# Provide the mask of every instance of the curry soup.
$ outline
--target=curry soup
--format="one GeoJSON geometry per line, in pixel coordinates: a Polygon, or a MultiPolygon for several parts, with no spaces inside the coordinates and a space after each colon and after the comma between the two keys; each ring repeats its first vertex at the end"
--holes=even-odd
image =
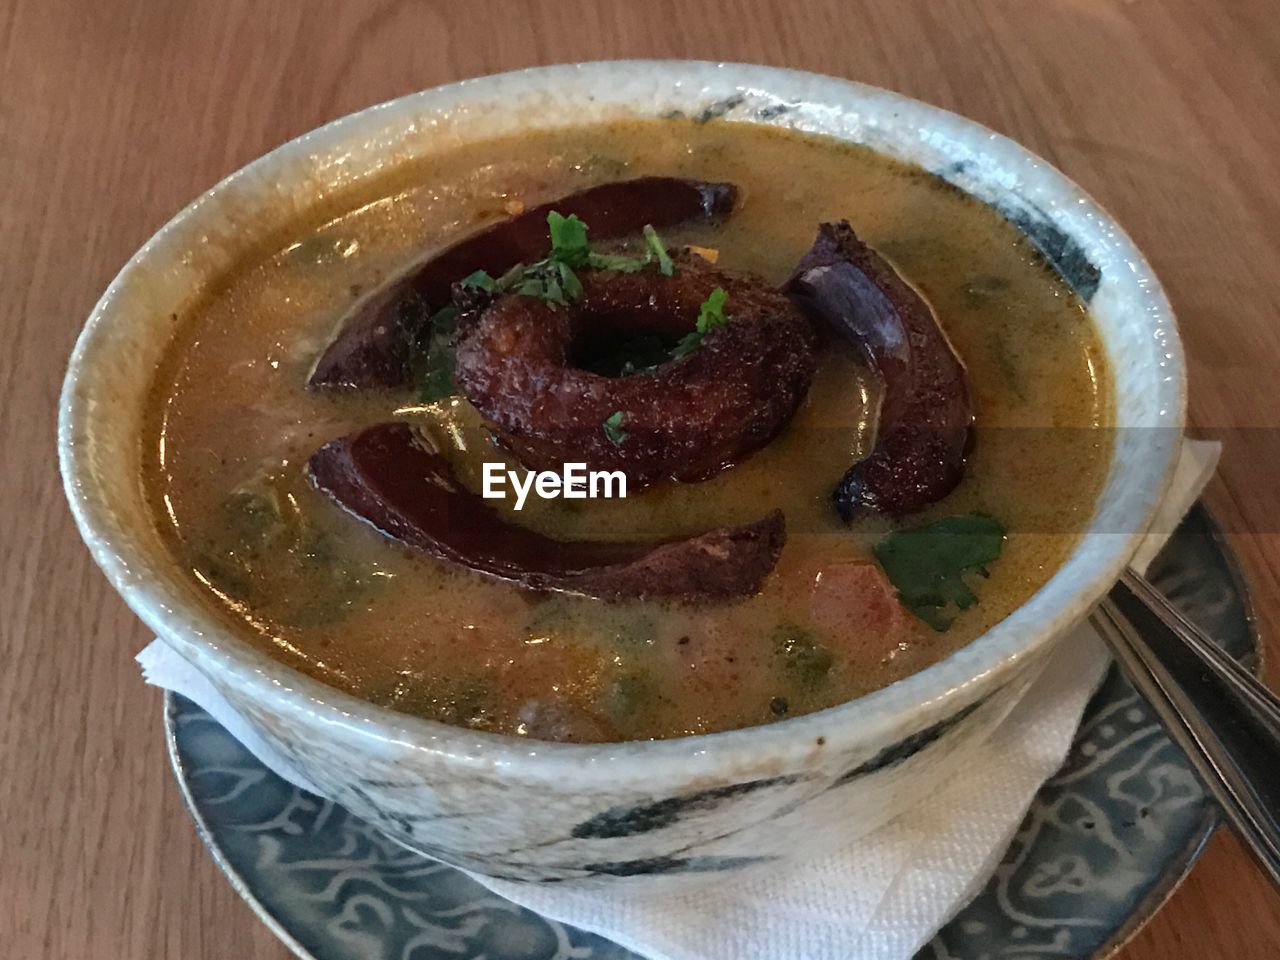
{"type": "Polygon", "coordinates": [[[839,704],[924,668],[968,643],[1025,601],[1063,562],[1092,511],[1111,450],[1105,425],[1110,421],[1110,375],[1088,312],[1023,237],[996,213],[926,173],[859,147],[744,123],[662,120],[536,133],[476,144],[396,170],[377,184],[323,203],[229,273],[180,323],[156,379],[145,443],[145,488],[172,552],[238,632],[278,659],[322,681],[396,710],[484,730],[568,740],[664,738],[744,727],[839,704]],[[663,231],[665,244],[714,250],[718,266],[781,283],[811,243],[819,222],[845,219],[928,300],[968,372],[977,438],[960,487],[925,511],[895,522],[871,515],[845,524],[832,508],[831,488],[874,441],[879,384],[850,344],[824,337],[810,389],[789,425],[761,451],[703,483],[659,483],[624,499],[562,500],[488,501],[511,521],[562,540],[655,540],[749,522],[778,507],[786,514],[787,538],[776,567],[754,597],[693,605],[650,600],[614,603],[561,593],[538,594],[418,555],[341,510],[307,483],[306,461],[327,440],[380,421],[406,419],[437,441],[468,488],[480,489],[482,462],[499,460],[520,469],[461,396],[424,404],[410,391],[315,393],[303,389],[310,370],[355,300],[480,226],[591,185],[645,175],[669,175],[735,183],[738,208],[723,224],[663,231]],[[978,601],[939,631],[896,600],[871,551],[891,530],[973,512],[994,517],[1006,532],[999,558],[969,578],[978,601]]]}

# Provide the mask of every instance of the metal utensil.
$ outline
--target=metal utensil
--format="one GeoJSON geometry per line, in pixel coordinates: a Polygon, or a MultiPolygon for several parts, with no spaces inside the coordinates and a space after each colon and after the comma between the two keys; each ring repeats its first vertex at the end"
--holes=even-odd
{"type": "Polygon", "coordinates": [[[1274,883],[1280,886],[1280,700],[1176,609],[1167,598],[1135,571],[1127,570],[1092,617],[1128,678],[1155,710],[1174,742],[1182,749],[1234,828],[1274,883]]]}

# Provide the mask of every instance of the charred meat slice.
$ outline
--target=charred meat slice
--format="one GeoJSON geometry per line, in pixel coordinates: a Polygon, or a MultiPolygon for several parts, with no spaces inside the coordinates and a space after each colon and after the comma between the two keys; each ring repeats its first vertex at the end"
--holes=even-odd
{"type": "Polygon", "coordinates": [[[612,601],[647,598],[665,598],[686,602],[701,602],[753,595],[776,563],[785,539],[784,520],[779,510],[741,527],[717,529],[686,538],[656,543],[559,541],[507,522],[480,497],[459,485],[447,459],[404,422],[379,424],[329,442],[310,457],[308,472],[312,484],[350,513],[389,536],[433,558],[492,577],[512,581],[537,591],[560,590],[612,601]]]}
{"type": "Polygon", "coordinates": [[[966,373],[928,303],[890,264],[862,242],[847,222],[821,224],[815,243],[796,268],[785,289],[816,321],[858,346],[883,380],[883,396],[875,447],[869,456],[848,469],[833,493],[836,508],[846,520],[866,509],[894,516],[915,512],[949,494],[962,479],[971,438],[973,413],[966,373]]]}
{"type": "Polygon", "coordinates": [[[307,383],[309,390],[395,388],[409,383],[410,341],[419,334],[411,319],[449,304],[451,284],[480,269],[497,276],[519,263],[533,261],[546,254],[548,212],[555,210],[566,216],[574,214],[590,225],[593,239],[614,239],[638,233],[648,223],[659,229],[694,221],[717,222],[730,214],[736,201],[736,188],[731,184],[662,177],[648,177],[600,185],[544,204],[486,228],[437,254],[416,270],[360,301],[315,365],[307,383]]]}
{"type": "Polygon", "coordinates": [[[687,481],[706,479],[764,446],[787,424],[807,392],[815,366],[813,324],[789,299],[756,278],[717,269],[689,254],[672,277],[650,270],[627,274],[599,270],[583,274],[580,300],[554,309],[533,297],[502,296],[469,323],[458,343],[456,377],[460,389],[524,465],[537,469],[558,468],[566,462],[584,462],[589,469],[624,471],[631,491],[664,479],[687,481]],[[694,331],[701,306],[717,288],[723,292],[727,322],[707,334],[690,354],[623,377],[605,376],[574,365],[575,347],[585,340],[646,334],[679,337],[694,331]],[[614,416],[625,433],[625,440],[612,439],[601,425],[614,416]]]}

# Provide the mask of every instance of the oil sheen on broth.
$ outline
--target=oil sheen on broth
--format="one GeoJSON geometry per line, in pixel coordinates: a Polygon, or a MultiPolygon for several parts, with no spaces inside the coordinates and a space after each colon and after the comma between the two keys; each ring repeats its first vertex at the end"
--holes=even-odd
{"type": "Polygon", "coordinates": [[[155,384],[146,450],[147,492],[175,556],[238,631],[279,659],[332,685],[397,710],[480,729],[584,740],[673,737],[751,725],[838,704],[918,671],[972,640],[1028,598],[1060,565],[1090,513],[1107,466],[1110,413],[1110,375],[1088,313],[1017,232],[993,212],[928,175],[862,148],[743,124],[672,120],[579,128],[475,144],[398,170],[372,187],[325,202],[236,267],[181,321],[155,384]],[[316,395],[303,389],[310,367],[354,297],[483,224],[592,184],[650,174],[733,181],[741,191],[739,210],[724,224],[663,236],[670,246],[691,243],[719,250],[719,265],[780,283],[810,244],[820,221],[846,219],[929,299],[969,372],[977,421],[976,444],[962,486],[906,526],[970,511],[989,512],[1009,531],[1002,555],[977,589],[980,601],[939,634],[859,577],[888,521],[871,518],[844,525],[831,507],[831,487],[872,438],[876,389],[850,348],[827,341],[809,394],[790,426],[766,449],[704,483],[659,485],[625,500],[530,500],[514,520],[559,538],[655,539],[753,520],[775,506],[786,512],[789,540],[762,593],[750,599],[704,607],[596,601],[557,594],[542,597],[416,556],[351,518],[310,488],[302,472],[309,454],[328,439],[392,417],[406,418],[443,438],[467,484],[479,490],[481,461],[505,458],[463,399],[422,406],[406,394],[316,395]],[[779,650],[788,635],[807,637],[831,652],[826,671],[799,671],[779,650]]]}

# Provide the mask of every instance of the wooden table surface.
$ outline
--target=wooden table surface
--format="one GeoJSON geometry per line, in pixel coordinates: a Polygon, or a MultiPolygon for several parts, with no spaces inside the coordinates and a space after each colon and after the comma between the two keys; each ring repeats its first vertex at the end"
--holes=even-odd
{"type": "MultiPolygon", "coordinates": [[[[879,84],[966,114],[1029,145],[1083,184],[1124,222],[1162,276],[1180,317],[1190,363],[1194,424],[1227,435],[1226,455],[1209,495],[1253,583],[1260,629],[1270,639],[1280,626],[1280,449],[1273,434],[1280,411],[1280,3],[1253,0],[1216,4],[1210,14],[1195,0],[989,0],[853,3],[843,0],[447,2],[166,2],[162,0],[4,0],[0,7],[0,466],[0,939],[13,958],[284,958],[287,953],[241,903],[198,842],[170,777],[161,738],[159,693],[143,686],[132,658],[149,637],[106,584],[80,543],[62,497],[54,456],[55,407],[65,362],[83,318],[124,260],[174,212],[218,179],[286,139],[368,104],[458,78],[551,62],[628,57],[730,59],[803,68],[879,84]]],[[[1280,956],[1280,903],[1231,837],[1220,833],[1177,895],[1122,954],[1128,959],[1280,956]]]]}

